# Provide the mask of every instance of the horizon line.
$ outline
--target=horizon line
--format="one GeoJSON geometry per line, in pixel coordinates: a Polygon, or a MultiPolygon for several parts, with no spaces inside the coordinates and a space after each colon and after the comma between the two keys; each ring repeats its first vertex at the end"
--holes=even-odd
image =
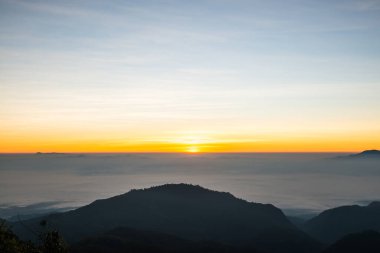
{"type": "MultiPolygon", "coordinates": [[[[197,152],[175,151],[168,152],[156,151],[148,151],[144,152],[140,151],[113,152],[90,152],[86,151],[80,152],[75,151],[73,152],[69,151],[59,152],[51,151],[53,152],[43,152],[39,151],[33,152],[0,152],[0,155],[9,154],[42,154],[40,155],[49,154],[58,154],[56,155],[63,154],[187,154],[191,155],[206,154],[256,154],[254,153],[261,154],[303,154],[332,153],[356,153],[365,151],[367,150],[361,150],[359,151],[240,151],[242,152],[236,151],[230,151],[208,152],[197,152]]],[[[367,149],[372,150],[374,149],[367,149]]]]}

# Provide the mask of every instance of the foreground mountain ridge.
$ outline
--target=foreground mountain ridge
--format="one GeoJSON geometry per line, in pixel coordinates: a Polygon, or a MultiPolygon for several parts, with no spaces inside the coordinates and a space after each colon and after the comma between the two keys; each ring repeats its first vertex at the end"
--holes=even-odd
{"type": "MultiPolygon", "coordinates": [[[[262,204],[249,202],[235,197],[231,193],[213,191],[199,186],[184,184],[170,184],[138,190],[132,190],[127,193],[106,199],[96,201],[86,206],[67,212],[43,217],[52,227],[60,231],[66,240],[71,243],[121,227],[174,235],[187,240],[198,241],[206,240],[229,245],[257,248],[272,252],[317,252],[319,244],[293,225],[279,209],[270,204],[262,204]]],[[[23,222],[24,226],[15,222],[13,230],[22,238],[29,239],[33,236],[24,227],[38,229],[38,222],[42,219],[32,219],[23,222]]]]}
{"type": "Polygon", "coordinates": [[[356,205],[339,207],[326,210],[297,228],[285,216],[281,210],[270,204],[260,204],[239,199],[227,192],[220,192],[206,189],[198,185],[180,184],[167,184],[143,189],[133,190],[126,193],[106,199],[97,200],[86,206],[68,212],[53,214],[12,224],[15,232],[24,239],[33,239],[33,232],[38,231],[40,221],[44,220],[50,229],[58,230],[71,245],[71,251],[80,253],[127,252],[133,251],[137,253],[160,252],[192,253],[211,252],[220,253],[229,252],[239,253],[243,252],[294,253],[322,252],[323,248],[331,245],[327,250],[334,252],[345,252],[341,250],[352,245],[359,249],[367,249],[363,243],[368,242],[371,248],[377,248],[378,236],[380,229],[380,202],[375,201],[365,206],[356,205]],[[374,231],[370,233],[364,231],[374,231]]]}

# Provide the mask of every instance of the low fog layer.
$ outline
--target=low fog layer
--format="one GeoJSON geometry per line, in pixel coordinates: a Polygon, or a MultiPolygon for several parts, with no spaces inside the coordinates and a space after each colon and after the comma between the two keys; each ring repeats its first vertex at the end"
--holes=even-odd
{"type": "Polygon", "coordinates": [[[87,204],[97,199],[109,197],[127,192],[131,189],[148,187],[168,183],[185,183],[198,184],[211,189],[230,192],[236,196],[254,202],[271,203],[283,209],[289,214],[301,215],[305,213],[315,213],[328,208],[349,204],[364,204],[379,199],[380,185],[380,160],[372,159],[335,159],[339,154],[328,154],[114,154],[85,154],[81,155],[69,154],[0,155],[0,216],[11,216],[13,210],[18,213],[29,214],[32,208],[35,212],[47,210],[59,210],[87,204]],[[37,203],[47,203],[48,205],[35,205],[37,203]]]}

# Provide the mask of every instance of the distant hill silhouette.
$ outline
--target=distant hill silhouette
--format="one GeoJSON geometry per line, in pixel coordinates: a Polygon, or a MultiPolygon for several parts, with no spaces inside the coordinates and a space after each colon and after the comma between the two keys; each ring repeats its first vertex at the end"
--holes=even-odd
{"type": "Polygon", "coordinates": [[[366,150],[360,153],[350,155],[346,156],[341,156],[337,158],[354,159],[380,159],[380,151],[378,150],[366,150]]]}
{"type": "Polygon", "coordinates": [[[127,228],[117,228],[113,230],[100,235],[82,240],[79,242],[74,244],[70,249],[70,253],[123,253],[127,252],[142,253],[225,253],[258,253],[255,249],[241,249],[213,242],[207,241],[196,242],[184,239],[174,236],[166,234],[148,231],[143,231],[127,228]]]}
{"type": "MultiPolygon", "coordinates": [[[[250,203],[244,200],[238,199],[229,193],[213,191],[198,186],[183,184],[171,184],[140,190],[133,190],[125,194],[102,200],[98,200],[88,205],[69,212],[51,215],[44,217],[49,225],[59,230],[68,242],[76,242],[84,238],[100,234],[118,227],[127,227],[140,230],[169,234],[189,240],[198,241],[207,240],[235,246],[253,247],[259,249],[268,249],[272,252],[317,252],[320,245],[293,225],[284,215],[281,210],[269,204],[250,203]]],[[[42,219],[31,219],[20,224],[14,223],[13,228],[16,233],[24,238],[32,238],[29,229],[38,229],[38,222],[42,219]]]]}
{"type": "Polygon", "coordinates": [[[327,210],[316,217],[306,222],[304,226],[306,232],[313,237],[325,243],[331,243],[350,233],[357,233],[366,230],[371,230],[380,231],[380,202],[373,202],[366,206],[360,206],[356,205],[350,206],[344,206],[327,210]]]}
{"type": "Polygon", "coordinates": [[[34,154],[39,155],[64,155],[67,153],[53,152],[37,152],[34,154]]]}
{"type": "Polygon", "coordinates": [[[380,252],[380,233],[373,231],[365,231],[360,233],[354,234],[350,234],[344,237],[326,249],[323,253],[359,253],[363,252],[368,253],[376,253],[380,252]]]}

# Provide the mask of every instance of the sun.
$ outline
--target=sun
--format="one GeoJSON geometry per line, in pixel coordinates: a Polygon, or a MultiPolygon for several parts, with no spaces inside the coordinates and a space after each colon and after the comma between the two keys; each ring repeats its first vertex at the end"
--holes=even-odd
{"type": "Polygon", "coordinates": [[[199,148],[195,146],[191,146],[187,148],[186,151],[186,152],[191,153],[198,153],[199,152],[199,148]]]}

